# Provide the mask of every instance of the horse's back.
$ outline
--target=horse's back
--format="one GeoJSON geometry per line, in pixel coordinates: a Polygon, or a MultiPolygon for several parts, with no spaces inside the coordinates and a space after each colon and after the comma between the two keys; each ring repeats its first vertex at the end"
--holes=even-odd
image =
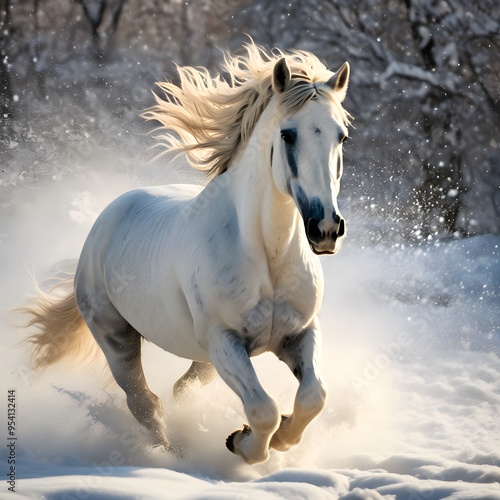
{"type": "Polygon", "coordinates": [[[126,255],[131,256],[142,250],[143,245],[150,241],[158,239],[159,232],[170,229],[174,223],[182,214],[183,206],[203,190],[201,185],[180,185],[157,186],[132,190],[118,197],[105,208],[96,221],[87,238],[80,257],[80,263],[89,257],[95,262],[100,261],[105,267],[107,259],[105,254],[114,253],[113,260],[126,255]]]}

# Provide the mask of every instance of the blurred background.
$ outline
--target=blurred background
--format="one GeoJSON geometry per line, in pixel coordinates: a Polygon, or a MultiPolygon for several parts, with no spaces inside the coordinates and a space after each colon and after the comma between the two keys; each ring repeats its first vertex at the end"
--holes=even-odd
{"type": "Polygon", "coordinates": [[[215,73],[222,59],[221,48],[237,52],[250,35],[256,43],[268,47],[305,49],[314,53],[334,71],[347,59],[352,67],[350,90],[344,107],[355,117],[350,139],[345,148],[345,177],[340,201],[342,212],[355,211],[365,223],[366,243],[387,242],[394,245],[499,232],[500,228],[500,4],[495,0],[304,0],[298,2],[287,0],[0,0],[0,202],[2,210],[9,210],[10,191],[21,184],[58,181],[63,178],[83,176],[96,158],[123,171],[154,156],[148,149],[155,141],[146,133],[153,128],[138,115],[153,103],[154,82],[176,78],[175,64],[205,66],[215,73]]]}

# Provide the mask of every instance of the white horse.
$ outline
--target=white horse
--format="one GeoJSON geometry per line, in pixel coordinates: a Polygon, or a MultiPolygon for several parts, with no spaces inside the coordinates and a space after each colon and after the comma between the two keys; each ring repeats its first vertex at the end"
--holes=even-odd
{"type": "Polygon", "coordinates": [[[32,315],[31,322],[41,330],[30,339],[35,345],[35,365],[42,368],[77,350],[88,328],[104,353],[117,383],[124,390],[131,413],[150,431],[155,444],[169,449],[161,401],[147,386],[141,363],[141,339],[145,338],[168,352],[194,361],[173,388],[178,397],[194,380],[206,384],[217,372],[242,401],[249,425],[230,434],[225,445],[249,464],[267,461],[270,448],[285,450],[299,442],[307,425],[323,409],[327,392],[319,372],[320,338],[319,312],[323,295],[323,276],[318,254],[336,254],[347,228],[336,204],[342,173],[342,143],[347,136],[349,116],[342,107],[349,78],[348,62],[333,74],[311,53],[300,51],[266,53],[251,42],[242,56],[225,55],[224,77],[211,78],[207,71],[188,67],[178,68],[181,84],[161,83],[166,96],[144,115],[159,122],[173,134],[162,136],[168,149],[185,153],[191,164],[212,174],[208,186],[176,185],[134,190],[119,197],[104,210],[89,233],[79,259],[72,290],[56,299],[39,296],[35,304],[26,308],[32,315]],[[269,350],[287,364],[299,381],[292,415],[281,416],[275,402],[264,392],[249,358],[269,350]]]}

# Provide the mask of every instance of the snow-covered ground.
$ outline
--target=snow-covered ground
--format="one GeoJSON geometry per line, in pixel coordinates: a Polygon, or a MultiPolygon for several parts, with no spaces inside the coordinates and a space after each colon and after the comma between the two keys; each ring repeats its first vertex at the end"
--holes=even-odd
{"type": "MultiPolygon", "coordinates": [[[[18,344],[21,334],[5,320],[1,323],[0,466],[0,498],[86,499],[90,498],[151,499],[379,499],[500,499],[500,289],[500,236],[484,236],[412,247],[369,244],[370,223],[343,209],[349,224],[349,237],[339,255],[323,260],[326,279],[326,294],[322,314],[323,337],[323,370],[329,389],[328,406],[308,430],[302,443],[288,453],[273,452],[268,463],[249,467],[224,447],[225,437],[245,421],[240,401],[218,378],[180,408],[174,403],[170,388],[189,363],[146,344],[143,361],[150,386],[164,400],[170,437],[184,449],[181,459],[147,447],[145,433],[126,408],[122,392],[115,387],[100,359],[80,367],[62,364],[36,376],[29,370],[29,352],[18,344]],[[8,491],[9,454],[7,428],[8,389],[16,392],[15,496],[8,491]]],[[[43,279],[58,260],[76,257],[91,223],[104,205],[120,192],[140,184],[169,181],[172,177],[142,167],[131,173],[89,173],[78,178],[13,191],[9,214],[0,215],[0,260],[2,283],[0,302],[4,313],[21,302],[31,289],[28,271],[43,279]]],[[[290,409],[296,382],[285,366],[269,354],[253,359],[264,386],[285,411],[290,409]]]]}

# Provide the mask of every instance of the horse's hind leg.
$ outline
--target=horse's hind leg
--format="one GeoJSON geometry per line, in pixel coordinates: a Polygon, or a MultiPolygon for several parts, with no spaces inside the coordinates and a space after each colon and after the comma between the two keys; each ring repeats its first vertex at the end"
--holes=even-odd
{"type": "Polygon", "coordinates": [[[187,393],[191,385],[198,382],[203,386],[211,382],[217,373],[215,367],[210,363],[193,361],[189,368],[179,380],[174,384],[173,391],[176,401],[181,402],[187,393]]]}
{"type": "Polygon", "coordinates": [[[137,420],[153,434],[153,445],[163,446],[167,450],[169,446],[165,433],[165,426],[162,405],[160,399],[149,390],[144,374],[141,361],[141,337],[116,310],[110,303],[103,307],[102,300],[98,310],[90,308],[80,302],[79,306],[85,320],[95,339],[104,353],[116,382],[125,392],[129,409],[137,420]]]}
{"type": "Polygon", "coordinates": [[[129,326],[126,332],[116,333],[105,340],[111,345],[109,352],[106,356],[114,377],[120,387],[126,392],[127,404],[131,412],[138,421],[152,433],[154,440],[152,444],[169,448],[169,444],[165,434],[165,427],[163,410],[161,401],[148,387],[144,374],[141,361],[141,335],[129,326]]]}

